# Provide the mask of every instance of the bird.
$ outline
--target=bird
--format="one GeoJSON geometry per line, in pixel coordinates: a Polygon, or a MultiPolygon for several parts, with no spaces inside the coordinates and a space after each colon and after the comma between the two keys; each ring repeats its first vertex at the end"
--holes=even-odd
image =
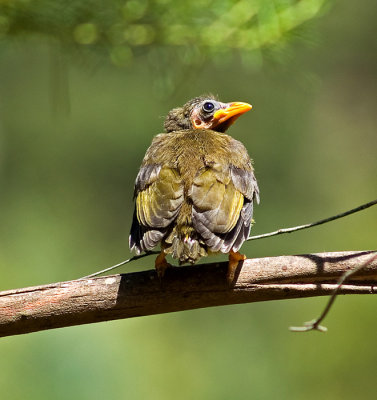
{"type": "Polygon", "coordinates": [[[201,95],[190,100],[181,107],[172,109],[167,115],[164,124],[164,132],[155,136],[145,155],[135,181],[134,192],[135,206],[129,240],[130,249],[138,254],[149,252],[160,243],[161,251],[154,262],[157,275],[161,280],[170,264],[166,260],[167,254],[178,260],[179,264],[194,264],[201,258],[211,254],[224,253],[229,255],[228,270],[228,277],[232,276],[240,261],[247,258],[238,251],[249,235],[253,216],[253,203],[260,201],[259,190],[252,163],[244,144],[225,133],[237,118],[252,108],[250,104],[242,102],[223,103],[212,95],[201,95]]]}

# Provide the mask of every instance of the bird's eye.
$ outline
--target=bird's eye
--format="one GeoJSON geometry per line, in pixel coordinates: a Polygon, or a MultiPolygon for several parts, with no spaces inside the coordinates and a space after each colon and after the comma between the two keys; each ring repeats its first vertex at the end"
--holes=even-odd
{"type": "Polygon", "coordinates": [[[213,102],[208,101],[204,103],[202,107],[203,111],[207,113],[211,113],[214,110],[215,106],[213,102]]]}

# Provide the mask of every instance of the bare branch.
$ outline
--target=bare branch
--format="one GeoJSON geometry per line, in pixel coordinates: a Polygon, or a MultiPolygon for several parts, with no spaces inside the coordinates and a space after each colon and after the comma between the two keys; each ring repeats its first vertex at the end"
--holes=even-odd
{"type": "Polygon", "coordinates": [[[309,228],[316,226],[336,220],[363,210],[377,204],[377,199],[370,202],[364,204],[355,208],[334,216],[323,219],[316,222],[288,228],[283,228],[272,232],[259,235],[252,236],[247,239],[247,241],[255,240],[269,237],[276,236],[281,234],[290,233],[309,228]]]}
{"type": "Polygon", "coordinates": [[[330,297],[330,298],[323,311],[317,319],[305,323],[304,326],[296,327],[290,327],[290,330],[294,332],[304,332],[312,330],[318,330],[316,331],[326,332],[327,328],[319,324],[324,320],[331,308],[342,286],[346,280],[350,277],[363,269],[369,265],[374,261],[377,260],[377,253],[375,253],[363,263],[357,266],[353,269],[351,269],[343,273],[339,280],[338,279],[337,285],[330,297]]]}
{"type": "MultiPolygon", "coordinates": [[[[342,274],[366,262],[370,257],[371,251],[359,251],[272,257],[245,260],[236,272],[233,283],[229,286],[226,279],[227,263],[218,263],[168,269],[162,281],[158,280],[154,270],[149,271],[64,282],[40,286],[0,292],[0,337],[62,327],[126,318],[223,305],[293,298],[330,295],[337,286],[337,281],[342,274]]],[[[375,294],[377,289],[377,259],[357,273],[339,289],[339,294],[375,294]]]]}

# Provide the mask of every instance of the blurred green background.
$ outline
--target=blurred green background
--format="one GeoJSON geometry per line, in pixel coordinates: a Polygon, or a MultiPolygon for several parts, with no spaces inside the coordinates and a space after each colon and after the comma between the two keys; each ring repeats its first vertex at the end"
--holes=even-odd
{"type": "MultiPolygon", "coordinates": [[[[197,1],[113,1],[117,6],[109,12],[105,2],[85,1],[51,3],[27,1],[0,1],[0,290],[79,278],[129,257],[128,234],[131,220],[133,183],[143,156],[154,135],[162,131],[163,117],[170,109],[204,92],[216,93],[224,101],[248,101],[255,109],[241,118],[228,132],[245,144],[253,158],[261,191],[261,205],[256,207],[253,234],[309,222],[341,212],[376,198],[377,188],[376,82],[377,52],[375,21],[377,2],[343,0],[325,4],[321,1],[197,1]]],[[[292,334],[287,328],[317,316],[327,299],[321,298],[220,307],[54,330],[0,339],[0,390],[4,399],[232,399],[256,398],[261,399],[375,399],[375,374],[377,367],[375,298],[367,296],[339,297],[326,322],[329,333],[292,334]]],[[[376,249],[377,209],[372,209],[304,232],[247,243],[243,249],[249,257],[328,251],[376,249]]],[[[150,268],[154,261],[146,258],[118,272],[150,268]]]]}

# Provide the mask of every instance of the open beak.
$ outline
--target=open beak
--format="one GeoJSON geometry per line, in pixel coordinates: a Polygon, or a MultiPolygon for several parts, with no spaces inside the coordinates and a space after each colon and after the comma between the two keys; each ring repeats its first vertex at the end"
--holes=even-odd
{"type": "Polygon", "coordinates": [[[240,116],[251,109],[253,107],[250,104],[241,102],[234,102],[230,103],[224,104],[225,107],[220,109],[214,113],[213,118],[211,122],[211,129],[215,129],[218,131],[225,132],[226,129],[240,116]]]}

